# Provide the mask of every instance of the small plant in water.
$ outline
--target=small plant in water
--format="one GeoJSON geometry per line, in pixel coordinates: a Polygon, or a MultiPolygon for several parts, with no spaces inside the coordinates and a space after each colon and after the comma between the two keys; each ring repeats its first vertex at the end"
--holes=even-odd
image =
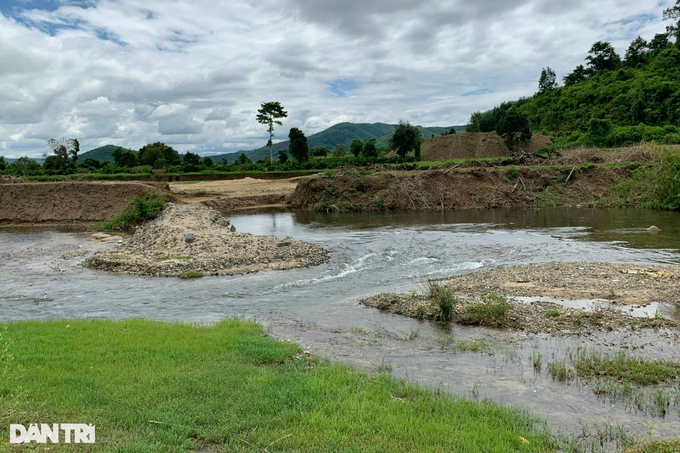
{"type": "Polygon", "coordinates": [[[572,380],[575,376],[574,370],[568,368],[564,362],[558,363],[548,363],[547,366],[548,372],[553,378],[563,382],[572,380]]]}
{"type": "Polygon", "coordinates": [[[540,372],[542,368],[542,354],[539,352],[534,352],[533,351],[532,356],[533,367],[536,372],[540,372]]]}
{"type": "Polygon", "coordinates": [[[377,365],[376,368],[379,373],[391,373],[393,368],[391,364],[387,362],[385,362],[384,358],[383,358],[380,364],[377,365]]]}
{"type": "Polygon", "coordinates": [[[440,322],[447,322],[451,320],[457,301],[451,289],[441,286],[438,282],[430,281],[428,284],[428,297],[431,301],[431,303],[439,308],[439,312],[436,316],[436,320],[440,322]]]}
{"type": "Polygon", "coordinates": [[[420,332],[420,328],[414,329],[412,327],[410,332],[407,336],[407,340],[413,340],[419,337],[420,332]]]}
{"type": "Polygon", "coordinates": [[[284,240],[287,241],[292,241],[293,239],[293,237],[289,235],[285,237],[284,240]]]}

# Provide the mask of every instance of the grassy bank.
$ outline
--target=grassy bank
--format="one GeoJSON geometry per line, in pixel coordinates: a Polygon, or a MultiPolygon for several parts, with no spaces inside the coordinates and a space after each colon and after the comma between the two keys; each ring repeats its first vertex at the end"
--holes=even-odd
{"type": "MultiPolygon", "coordinates": [[[[296,345],[267,338],[256,323],[230,320],[208,328],[137,320],[116,322],[87,321],[27,322],[8,324],[0,340],[0,411],[0,432],[8,433],[8,423],[95,423],[97,442],[90,451],[160,452],[181,451],[239,452],[270,451],[367,451],[546,452],[556,450],[555,444],[533,419],[522,412],[491,404],[456,399],[442,392],[429,391],[385,375],[371,375],[340,365],[316,360],[301,352],[296,345]]],[[[82,451],[82,445],[64,445],[59,451],[82,451]]]]}

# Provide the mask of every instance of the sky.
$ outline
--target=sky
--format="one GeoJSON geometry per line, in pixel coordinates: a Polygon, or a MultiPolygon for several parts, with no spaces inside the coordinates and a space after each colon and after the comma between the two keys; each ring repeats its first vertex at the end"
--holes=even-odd
{"type": "Polygon", "coordinates": [[[341,122],[394,123],[403,119],[422,126],[446,126],[466,124],[472,112],[491,108],[501,102],[534,94],[542,67],[551,66],[560,78],[582,63],[593,41],[609,40],[621,55],[638,34],[648,39],[665,30],[661,11],[676,1],[611,0],[226,0],[0,0],[0,155],[42,157],[49,138],[70,137],[80,140],[82,152],[109,143],[134,149],[159,140],[180,150],[206,155],[258,148],[267,143],[266,127],[256,122],[256,112],[262,102],[279,101],[289,113],[282,126],[275,129],[275,141],[285,139],[290,128],[298,127],[308,136],[341,122]]]}

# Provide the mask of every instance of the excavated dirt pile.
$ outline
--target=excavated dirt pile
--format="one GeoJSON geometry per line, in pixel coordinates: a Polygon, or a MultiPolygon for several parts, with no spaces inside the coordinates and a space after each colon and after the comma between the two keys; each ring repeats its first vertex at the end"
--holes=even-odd
{"type": "Polygon", "coordinates": [[[269,270],[281,270],[318,265],[327,261],[329,255],[319,246],[305,242],[284,240],[275,237],[236,232],[230,222],[217,211],[201,205],[178,205],[168,203],[160,217],[137,229],[134,235],[129,241],[114,249],[98,253],[84,261],[83,266],[95,269],[138,275],[170,277],[177,277],[190,272],[207,275],[234,275],[269,270]]]}

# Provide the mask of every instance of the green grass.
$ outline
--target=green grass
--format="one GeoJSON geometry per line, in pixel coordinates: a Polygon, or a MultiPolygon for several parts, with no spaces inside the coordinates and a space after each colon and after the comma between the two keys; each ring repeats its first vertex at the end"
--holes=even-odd
{"type": "Polygon", "coordinates": [[[626,450],[626,453],[676,453],[680,451],[680,439],[674,439],[676,440],[658,441],[653,441],[646,443],[642,443],[637,445],[633,448],[629,450],[626,450]]]}
{"type": "Polygon", "coordinates": [[[102,223],[98,226],[97,230],[127,230],[146,221],[154,219],[160,215],[165,204],[169,199],[168,195],[164,194],[151,194],[142,197],[138,196],[133,199],[127,201],[124,212],[113,219],[102,223]]]}
{"type": "Polygon", "coordinates": [[[428,298],[432,301],[430,302],[439,309],[435,319],[440,322],[447,322],[451,320],[457,303],[457,299],[454,295],[452,290],[441,285],[435,281],[428,281],[428,298]]]}
{"type": "Polygon", "coordinates": [[[482,302],[468,305],[463,309],[459,316],[459,323],[470,325],[491,326],[500,327],[504,325],[506,320],[506,315],[511,306],[505,298],[499,296],[491,295],[482,298],[482,302]]]}
{"type": "MultiPolygon", "coordinates": [[[[136,320],[132,321],[79,321],[23,322],[7,324],[5,333],[0,330],[0,402],[0,418],[0,432],[7,433],[9,423],[95,423],[97,441],[87,451],[142,452],[223,451],[228,452],[294,451],[299,452],[417,452],[553,452],[558,447],[540,424],[523,412],[487,402],[477,402],[454,397],[442,391],[433,391],[384,375],[370,375],[342,365],[321,361],[302,353],[296,345],[267,338],[258,324],[230,319],[209,327],[136,320]],[[524,445],[519,436],[530,442],[524,445]]],[[[61,445],[58,451],[83,451],[80,444],[61,445]]]]}
{"type": "Polygon", "coordinates": [[[680,363],[664,361],[650,361],[629,357],[622,353],[618,353],[612,356],[596,352],[589,352],[581,350],[573,361],[578,376],[584,378],[611,378],[617,381],[626,381],[641,385],[653,385],[678,381],[680,377],[680,363]]]}
{"type": "Polygon", "coordinates": [[[193,271],[189,271],[185,272],[178,277],[181,279],[195,279],[204,277],[204,275],[202,272],[191,270],[193,271]]]}

